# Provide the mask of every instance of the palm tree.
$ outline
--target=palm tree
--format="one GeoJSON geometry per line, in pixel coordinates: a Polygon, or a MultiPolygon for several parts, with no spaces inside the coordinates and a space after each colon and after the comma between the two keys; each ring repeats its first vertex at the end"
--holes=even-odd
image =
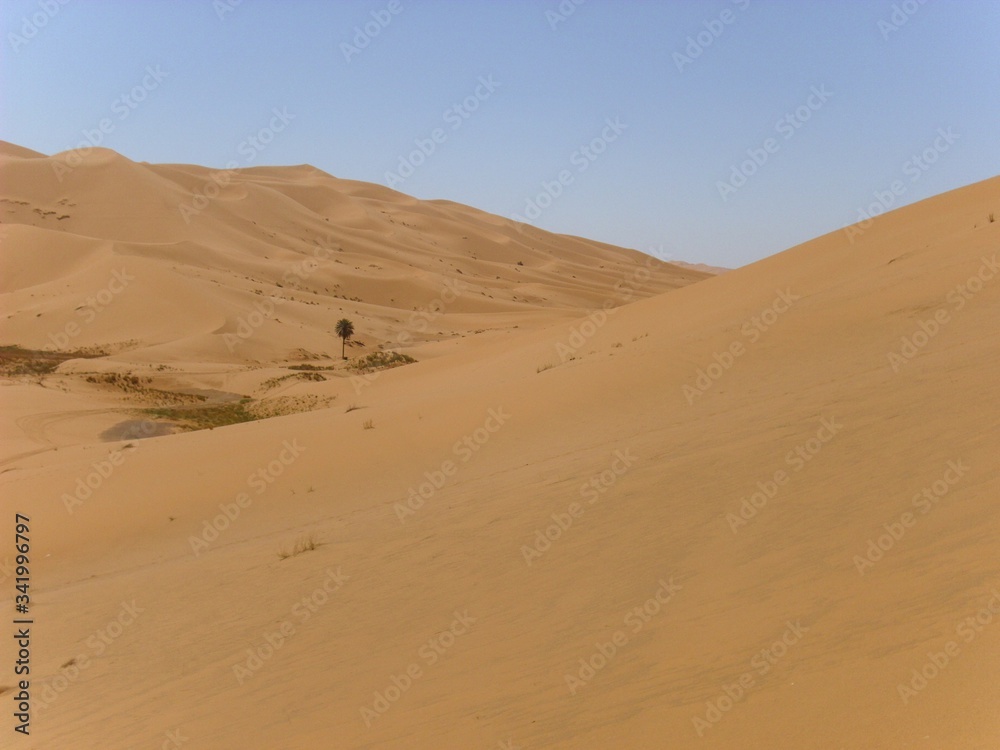
{"type": "Polygon", "coordinates": [[[347,358],[345,352],[347,340],[353,336],[354,332],[354,328],[353,324],[349,319],[343,318],[338,321],[335,328],[336,333],[342,340],[342,358],[346,360],[347,358]]]}

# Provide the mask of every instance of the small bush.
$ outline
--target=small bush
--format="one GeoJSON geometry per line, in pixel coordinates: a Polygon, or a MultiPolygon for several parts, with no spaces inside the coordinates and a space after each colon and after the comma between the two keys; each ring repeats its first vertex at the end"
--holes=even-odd
{"type": "Polygon", "coordinates": [[[297,540],[291,549],[279,551],[278,556],[282,560],[299,555],[306,552],[315,550],[319,545],[314,535],[297,540]]]}
{"type": "Polygon", "coordinates": [[[360,373],[365,373],[397,367],[416,362],[416,360],[408,355],[397,352],[376,351],[351,362],[347,367],[360,373]]]}

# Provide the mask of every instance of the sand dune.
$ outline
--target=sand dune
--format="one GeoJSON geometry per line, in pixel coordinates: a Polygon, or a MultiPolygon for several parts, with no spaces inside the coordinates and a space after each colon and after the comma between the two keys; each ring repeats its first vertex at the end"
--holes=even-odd
{"type": "Polygon", "coordinates": [[[48,158],[5,150],[13,208],[4,215],[5,342],[41,350],[54,320],[70,318],[78,299],[125,262],[136,281],[66,348],[121,347],[109,356],[70,359],[37,381],[5,385],[3,508],[33,517],[36,715],[25,748],[159,746],[178,731],[189,747],[498,748],[995,748],[1000,734],[1000,560],[996,553],[1000,411],[992,394],[1000,361],[998,245],[998,178],[895,211],[854,232],[838,232],[717,277],[646,261],[636,253],[516,226],[453,203],[419,202],[377,187],[340,181],[307,167],[246,170],[189,226],[170,204],[207,174],[197,167],[140,165],[100,152],[57,188],[45,180],[48,158]],[[419,362],[365,376],[330,369],[321,381],[285,380],[272,390],[290,398],[335,397],[325,408],[185,434],[102,443],[110,409],[197,387],[261,396],[262,383],[297,361],[341,367],[332,323],[345,314],[365,331],[351,357],[394,344],[410,313],[457,276],[472,287],[405,348],[419,362]],[[282,293],[289,299],[232,353],[222,339],[251,303],[282,293]],[[279,288],[283,273],[328,235],[339,263],[279,288]],[[88,383],[83,375],[124,367],[154,380],[135,391],[88,383]],[[42,215],[62,199],[73,213],[63,229],[42,215]],[[132,186],[102,189],[102,169],[132,186]]]}
{"type": "MultiPolygon", "coordinates": [[[[143,379],[149,389],[212,388],[254,398],[275,393],[263,383],[296,375],[290,364],[342,369],[333,324],[343,316],[354,320],[353,353],[393,349],[419,359],[437,355],[442,343],[468,336],[494,337],[575,318],[603,305],[617,305],[707,278],[706,274],[657,261],[637,252],[544,232],[445,201],[422,202],[381,187],[336,179],[310,166],[219,171],[194,166],[137,164],[107,149],[86,149],[48,157],[7,144],[0,151],[5,196],[0,201],[5,232],[2,291],[5,296],[4,342],[35,350],[79,351],[106,356],[60,366],[59,388],[92,394],[95,388],[70,375],[113,371],[143,379]],[[608,294],[618,282],[629,284],[626,291],[608,294]]],[[[337,396],[338,386],[314,381],[294,383],[321,400],[337,396]]],[[[160,404],[156,393],[132,391],[128,403],[160,404]]],[[[47,412],[45,389],[32,395],[47,412]]],[[[73,443],[56,432],[50,436],[57,444],[73,443]]],[[[105,426],[94,422],[94,437],[105,426]]]]}

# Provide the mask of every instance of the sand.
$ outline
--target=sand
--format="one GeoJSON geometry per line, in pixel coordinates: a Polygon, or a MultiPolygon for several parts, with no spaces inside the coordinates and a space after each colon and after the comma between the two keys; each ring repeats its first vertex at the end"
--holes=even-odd
{"type": "MultiPolygon", "coordinates": [[[[230,747],[253,748],[995,748],[1000,737],[1000,582],[996,374],[1000,368],[1000,223],[1000,178],[969,186],[716,276],[649,260],[637,252],[547,233],[451,203],[425,202],[302,167],[240,170],[189,224],[177,210],[211,175],[202,167],[138,164],[97,148],[59,182],[49,158],[9,146],[3,159],[3,343],[41,350],[119,270],[135,277],[60,350],[79,353],[48,373],[5,377],[0,501],[8,518],[18,511],[32,518],[32,722],[25,748],[230,747]],[[126,441],[102,441],[105,430],[192,387],[241,395],[251,407],[282,396],[274,418],[126,441]],[[364,378],[345,368],[332,325],[350,317],[359,331],[352,361],[379,349],[401,351],[418,361],[364,378]],[[440,297],[456,278],[469,286],[430,321],[410,316],[440,297]],[[283,279],[322,242],[333,249],[306,278],[283,279]],[[275,308],[243,339],[238,324],[268,299],[275,308]],[[141,381],[116,385],[96,376],[128,372],[141,381]]],[[[5,569],[4,608],[11,611],[13,581],[5,569]]],[[[16,658],[9,636],[0,651],[5,666],[16,658]]]]}

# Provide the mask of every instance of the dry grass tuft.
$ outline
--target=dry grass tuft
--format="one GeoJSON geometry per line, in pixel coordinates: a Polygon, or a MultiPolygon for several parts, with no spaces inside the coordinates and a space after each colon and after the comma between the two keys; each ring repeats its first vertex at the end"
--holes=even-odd
{"type": "Polygon", "coordinates": [[[279,559],[283,560],[300,555],[306,552],[315,550],[319,545],[319,543],[314,535],[297,540],[290,550],[280,550],[278,553],[279,559]]]}

